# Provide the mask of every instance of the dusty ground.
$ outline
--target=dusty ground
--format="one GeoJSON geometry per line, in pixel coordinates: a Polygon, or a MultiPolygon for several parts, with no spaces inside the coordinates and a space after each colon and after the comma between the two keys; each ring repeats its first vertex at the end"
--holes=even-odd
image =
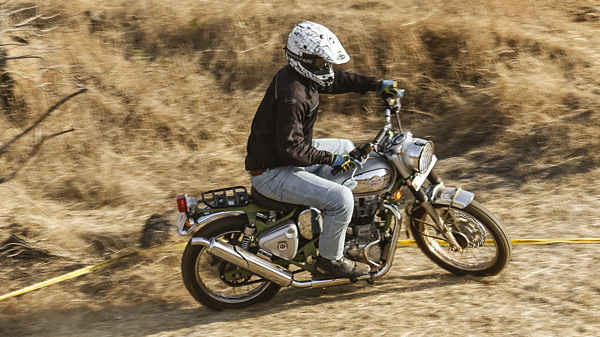
{"type": "MultiPolygon", "coordinates": [[[[4,301],[0,334],[4,336],[164,336],[237,335],[244,336],[281,335],[388,335],[411,336],[447,335],[458,336],[503,335],[536,336],[595,336],[600,327],[599,314],[596,303],[600,300],[600,282],[595,271],[600,244],[553,244],[549,245],[514,245],[512,262],[499,276],[481,279],[456,277],[442,270],[425,258],[415,246],[398,248],[393,270],[373,286],[364,283],[323,289],[283,289],[270,301],[244,310],[223,312],[214,312],[195,303],[183,288],[178,269],[180,251],[154,251],[142,257],[135,257],[109,268],[4,301]]],[[[500,188],[482,193],[484,201],[504,222],[512,238],[595,237],[600,226],[600,215],[595,211],[600,205],[592,189],[555,189],[549,184],[543,187],[532,183],[518,189],[500,188]]],[[[564,179],[555,183],[566,186],[579,184],[576,179],[564,179]]],[[[599,179],[600,170],[586,176],[591,180],[599,179]]],[[[42,266],[33,263],[30,273],[42,266]]],[[[177,242],[183,242],[184,238],[173,238],[177,242]]],[[[44,273],[38,279],[48,278],[44,273]]],[[[474,191],[478,184],[471,184],[474,191]]]]}
{"type": "MultiPolygon", "coordinates": [[[[600,285],[597,279],[581,272],[595,267],[596,250],[587,246],[554,245],[539,247],[521,246],[515,247],[514,256],[509,269],[498,277],[487,279],[463,279],[445,273],[434,267],[413,248],[400,248],[397,258],[397,267],[386,277],[372,286],[361,283],[356,285],[333,288],[308,290],[286,289],[269,302],[241,311],[213,312],[185,299],[186,294],[177,276],[163,282],[172,300],[153,300],[152,292],[126,305],[78,300],[67,294],[53,294],[57,289],[42,290],[31,296],[52,298],[52,303],[35,309],[35,300],[19,317],[2,321],[2,334],[6,336],[160,336],[238,335],[243,336],[282,335],[329,335],[342,336],[347,334],[421,336],[438,335],[469,336],[492,335],[547,336],[595,336],[598,330],[596,303],[599,298],[600,285]]],[[[135,286],[144,289],[144,283],[135,286]]]]}
{"type": "MultiPolygon", "coordinates": [[[[271,75],[282,62],[280,30],[303,17],[325,20],[324,9],[332,10],[331,24],[341,31],[356,59],[348,66],[385,76],[401,76],[408,84],[404,125],[419,137],[435,140],[440,174],[448,184],[462,186],[501,219],[512,239],[600,237],[600,197],[599,114],[600,2],[585,0],[468,2],[448,0],[423,5],[420,1],[395,1],[394,13],[382,2],[349,1],[343,5],[294,0],[294,9],[282,16],[275,9],[286,1],[218,1],[179,2],[166,8],[162,1],[110,0],[101,3],[77,0],[70,9],[58,2],[60,9],[73,15],[55,50],[57,64],[75,64],[73,74],[62,70],[47,82],[90,78],[84,84],[91,90],[63,108],[60,115],[44,124],[44,135],[72,126],[78,130],[52,142],[11,181],[0,184],[0,295],[150,246],[187,242],[174,232],[174,195],[248,183],[241,162],[249,122],[271,75]],[[342,29],[343,19],[350,15],[362,24],[342,29]],[[380,37],[394,53],[379,50],[380,37]],[[268,62],[258,57],[273,52],[268,62]],[[197,42],[197,35],[214,40],[197,42]]],[[[552,244],[548,245],[514,245],[511,264],[498,276],[483,279],[452,276],[425,258],[416,247],[399,247],[392,271],[373,285],[365,283],[322,289],[283,289],[271,300],[244,310],[216,312],[198,305],[186,291],[180,277],[180,250],[153,250],[90,273],[0,302],[0,336],[262,336],[266,335],[395,336],[597,336],[600,329],[600,279],[596,270],[600,244],[552,244]]],[[[344,99],[324,98],[316,137],[346,136],[360,142],[370,140],[380,125],[371,100],[349,96],[348,112],[344,99]]],[[[57,96],[23,96],[31,110],[2,114],[0,140],[4,142],[31,123],[57,96]]],[[[31,145],[31,136],[0,167],[10,173],[22,150],[31,145]]],[[[31,90],[22,80],[15,89],[31,90]]]]}

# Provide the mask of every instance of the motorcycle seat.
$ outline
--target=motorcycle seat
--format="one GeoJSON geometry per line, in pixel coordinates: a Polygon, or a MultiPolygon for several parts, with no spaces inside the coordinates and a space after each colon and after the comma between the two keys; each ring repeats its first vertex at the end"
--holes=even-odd
{"type": "Polygon", "coordinates": [[[278,212],[286,212],[290,211],[299,206],[299,205],[282,202],[271,199],[266,197],[262,195],[253,187],[251,189],[251,198],[254,203],[261,207],[266,209],[271,210],[278,212]]]}

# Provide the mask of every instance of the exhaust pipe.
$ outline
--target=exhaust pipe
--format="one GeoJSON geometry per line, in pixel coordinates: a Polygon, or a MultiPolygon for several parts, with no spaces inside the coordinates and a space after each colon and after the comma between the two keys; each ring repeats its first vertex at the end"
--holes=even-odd
{"type": "MultiPolygon", "coordinates": [[[[284,287],[292,286],[298,288],[318,288],[322,287],[340,285],[352,283],[349,278],[340,278],[304,281],[297,281],[293,279],[293,274],[279,266],[256,256],[238,247],[222,242],[218,241],[214,238],[208,239],[200,237],[191,238],[191,245],[201,245],[206,248],[208,253],[247,270],[261,277],[284,287]]],[[[373,278],[370,272],[369,274],[358,277],[357,280],[365,280],[373,278]]],[[[383,276],[387,272],[387,268],[375,274],[375,277],[383,276]]]]}
{"type": "Polygon", "coordinates": [[[208,253],[249,271],[263,278],[273,282],[283,287],[288,287],[292,285],[293,279],[293,274],[279,266],[257,257],[246,251],[238,247],[218,241],[214,238],[208,239],[200,237],[191,238],[191,245],[201,245],[206,247],[208,253]]]}

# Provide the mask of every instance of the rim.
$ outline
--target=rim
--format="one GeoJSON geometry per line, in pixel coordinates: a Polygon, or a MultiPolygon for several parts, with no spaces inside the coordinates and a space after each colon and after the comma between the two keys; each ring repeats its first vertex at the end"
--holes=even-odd
{"type": "MultiPolygon", "coordinates": [[[[450,265],[457,268],[468,271],[479,271],[484,270],[494,265],[498,257],[498,249],[495,238],[486,225],[472,215],[462,210],[454,209],[450,209],[451,214],[456,220],[461,221],[471,228],[475,228],[484,234],[485,243],[478,247],[471,247],[463,248],[462,252],[452,251],[446,241],[442,240],[432,225],[428,225],[434,221],[426,214],[421,220],[424,222],[418,222],[418,226],[422,239],[432,253],[441,260],[450,265]]],[[[436,211],[444,218],[449,210],[446,208],[436,208],[436,211]]]]}
{"type": "MultiPolygon", "coordinates": [[[[207,253],[203,248],[196,258],[195,269],[196,280],[199,286],[210,296],[214,299],[222,302],[231,303],[241,303],[252,299],[258,296],[268,287],[270,283],[255,275],[247,278],[241,283],[233,285],[221,278],[223,271],[234,266],[207,253]]],[[[238,230],[219,234],[217,239],[225,243],[235,244],[240,242],[241,234],[238,230]]]]}

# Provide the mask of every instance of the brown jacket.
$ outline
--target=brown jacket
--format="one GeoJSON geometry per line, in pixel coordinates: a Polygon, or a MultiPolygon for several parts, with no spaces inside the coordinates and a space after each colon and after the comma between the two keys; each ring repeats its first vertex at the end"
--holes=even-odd
{"type": "Polygon", "coordinates": [[[297,73],[291,66],[287,65],[276,74],[266,92],[253,120],[247,146],[247,155],[245,161],[246,170],[254,170],[272,168],[289,165],[304,167],[316,164],[330,164],[332,156],[329,152],[316,149],[312,145],[312,129],[317,117],[319,101],[319,93],[336,94],[351,92],[363,93],[367,91],[375,91],[379,82],[376,78],[363,76],[334,69],[334,81],[332,85],[323,87],[297,73]]]}

